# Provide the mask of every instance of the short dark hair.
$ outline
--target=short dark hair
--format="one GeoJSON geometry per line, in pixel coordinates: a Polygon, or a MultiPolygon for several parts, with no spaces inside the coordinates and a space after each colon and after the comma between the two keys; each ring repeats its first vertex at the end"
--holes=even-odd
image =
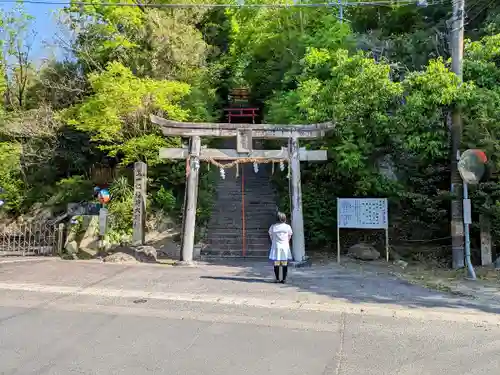
{"type": "Polygon", "coordinates": [[[277,214],[277,218],[279,222],[284,223],[286,222],[286,214],[285,214],[282,212],[278,212],[277,214]]]}

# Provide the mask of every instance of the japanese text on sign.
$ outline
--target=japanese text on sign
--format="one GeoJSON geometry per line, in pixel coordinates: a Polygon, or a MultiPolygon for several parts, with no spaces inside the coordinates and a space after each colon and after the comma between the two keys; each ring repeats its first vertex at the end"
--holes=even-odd
{"type": "Polygon", "coordinates": [[[337,224],[339,228],[372,229],[388,229],[388,203],[386,198],[381,199],[373,198],[339,198],[337,206],[337,224]]]}

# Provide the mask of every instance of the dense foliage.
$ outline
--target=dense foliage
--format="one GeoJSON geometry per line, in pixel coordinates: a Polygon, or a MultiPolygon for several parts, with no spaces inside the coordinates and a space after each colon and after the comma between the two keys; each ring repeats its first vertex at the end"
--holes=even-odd
{"type": "MultiPolygon", "coordinates": [[[[30,59],[32,18],[19,9],[1,14],[0,92],[4,99],[0,108],[0,184],[7,214],[18,215],[40,202],[61,210],[67,202],[90,199],[94,183],[112,183],[115,233],[128,234],[131,220],[130,166],[136,161],[147,161],[149,168],[151,208],[177,218],[182,205],[185,163],[158,160],[159,147],[179,147],[180,138],[164,138],[148,120],[151,112],[174,120],[217,121],[230,87],[249,87],[252,102],[263,109],[264,121],[290,124],[334,121],[337,127],[331,135],[303,146],[326,149],[331,157],[327,163],[303,165],[303,197],[308,246],[322,249],[335,242],[336,196],[386,196],[390,198],[394,240],[423,240],[446,237],[449,231],[449,113],[455,107],[461,108],[463,116],[463,147],[483,147],[495,165],[500,159],[500,8],[487,0],[478,0],[469,10],[463,84],[449,70],[448,21],[451,14],[451,2],[420,7],[415,5],[397,7],[353,6],[346,8],[341,21],[335,8],[201,8],[177,9],[136,6],[130,7],[76,4],[62,11],[59,22],[70,38],[59,38],[59,47],[67,51],[63,59],[46,61],[39,67],[30,59]],[[96,168],[113,170],[112,176],[96,178],[96,168]]],[[[492,218],[496,233],[500,235],[500,192],[494,179],[474,192],[474,205],[492,218]]],[[[203,221],[208,220],[213,193],[213,176],[203,171],[199,214],[203,221]]],[[[288,205],[286,178],[276,177],[276,184],[284,210],[288,205]]]]}

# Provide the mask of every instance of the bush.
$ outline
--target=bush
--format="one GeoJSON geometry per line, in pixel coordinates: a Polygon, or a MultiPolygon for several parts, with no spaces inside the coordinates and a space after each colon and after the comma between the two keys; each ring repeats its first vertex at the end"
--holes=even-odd
{"type": "Polygon", "coordinates": [[[121,243],[125,238],[129,239],[133,231],[133,189],[125,176],[120,176],[114,180],[110,187],[111,200],[107,206],[109,211],[109,223],[107,233],[107,237],[111,243],[121,243]]]}
{"type": "Polygon", "coordinates": [[[112,200],[108,206],[109,218],[110,218],[109,223],[108,231],[107,235],[112,243],[121,242],[123,238],[128,238],[132,235],[133,229],[133,198],[132,195],[122,200],[112,200]]]}
{"type": "MultiPolygon", "coordinates": [[[[68,203],[75,202],[89,201],[92,200],[93,194],[93,185],[92,181],[86,179],[82,176],[74,176],[62,179],[53,186],[49,191],[50,197],[46,202],[46,204],[61,209],[65,208],[68,203]]],[[[31,193],[36,196],[35,192],[31,193]]]]}
{"type": "Polygon", "coordinates": [[[172,213],[176,207],[176,199],[171,190],[167,190],[163,185],[154,195],[154,201],[158,207],[164,212],[168,214],[172,213]]]}
{"type": "Polygon", "coordinates": [[[0,186],[2,190],[0,194],[0,198],[4,203],[1,209],[10,213],[18,213],[20,210],[24,202],[24,193],[25,187],[23,181],[19,179],[13,177],[9,175],[0,177],[0,186]]]}
{"type": "Polygon", "coordinates": [[[111,197],[113,201],[127,201],[131,199],[133,195],[133,187],[129,183],[127,177],[123,176],[118,176],[112,183],[109,189],[111,197]]]}

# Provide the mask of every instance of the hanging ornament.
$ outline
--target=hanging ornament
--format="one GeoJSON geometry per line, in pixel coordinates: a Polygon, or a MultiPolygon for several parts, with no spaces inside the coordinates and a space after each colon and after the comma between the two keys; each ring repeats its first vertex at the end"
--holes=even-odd
{"type": "Polygon", "coordinates": [[[258,173],[259,170],[258,163],[256,162],[253,163],[253,168],[255,173],[258,173]]]}
{"type": "Polygon", "coordinates": [[[209,162],[211,161],[207,162],[207,170],[210,171],[211,162],[209,162]]]}
{"type": "Polygon", "coordinates": [[[199,159],[195,157],[195,158],[192,159],[191,164],[191,168],[195,171],[197,171],[199,169],[200,165],[199,159]]]}
{"type": "Polygon", "coordinates": [[[285,166],[283,161],[282,159],[279,163],[279,167],[282,172],[285,170],[285,166]]]}
{"type": "Polygon", "coordinates": [[[291,174],[291,170],[290,165],[292,163],[288,162],[288,168],[287,179],[290,179],[291,174]]]}
{"type": "Polygon", "coordinates": [[[236,165],[236,178],[240,177],[239,176],[239,165],[236,161],[235,167],[236,165]]]}
{"type": "Polygon", "coordinates": [[[225,179],[225,169],[222,167],[220,167],[220,175],[221,179],[225,179]]]}
{"type": "Polygon", "coordinates": [[[274,175],[275,165],[274,161],[272,161],[272,175],[274,175]]]}

